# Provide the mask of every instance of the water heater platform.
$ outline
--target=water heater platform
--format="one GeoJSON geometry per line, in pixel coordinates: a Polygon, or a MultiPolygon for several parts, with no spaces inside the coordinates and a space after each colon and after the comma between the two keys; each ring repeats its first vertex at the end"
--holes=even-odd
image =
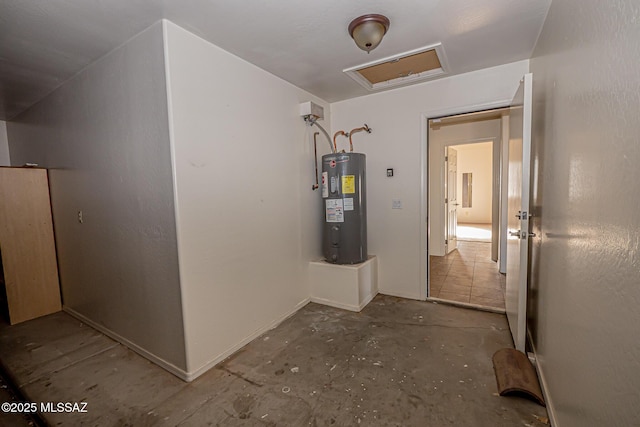
{"type": "Polygon", "coordinates": [[[368,260],[360,264],[346,265],[333,264],[325,261],[311,261],[309,265],[310,298],[312,302],[357,312],[361,311],[378,293],[377,256],[369,255],[368,260]]]}

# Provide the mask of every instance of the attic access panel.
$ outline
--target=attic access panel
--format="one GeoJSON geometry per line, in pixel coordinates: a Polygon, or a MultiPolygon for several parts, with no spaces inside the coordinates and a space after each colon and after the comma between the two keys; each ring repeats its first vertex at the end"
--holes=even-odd
{"type": "Polygon", "coordinates": [[[343,70],[348,75],[360,84],[369,90],[375,90],[413,83],[429,79],[446,74],[446,60],[442,45],[440,43],[392,56],[358,66],[343,70]]]}

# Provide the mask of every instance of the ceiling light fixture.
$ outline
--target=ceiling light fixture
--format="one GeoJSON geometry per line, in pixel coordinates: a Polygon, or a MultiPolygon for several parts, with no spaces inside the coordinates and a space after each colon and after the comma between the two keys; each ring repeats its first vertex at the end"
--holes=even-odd
{"type": "Polygon", "coordinates": [[[379,45],[389,28],[390,22],[388,18],[379,14],[366,14],[355,19],[349,24],[348,31],[350,35],[354,40],[358,47],[368,53],[379,45]]]}

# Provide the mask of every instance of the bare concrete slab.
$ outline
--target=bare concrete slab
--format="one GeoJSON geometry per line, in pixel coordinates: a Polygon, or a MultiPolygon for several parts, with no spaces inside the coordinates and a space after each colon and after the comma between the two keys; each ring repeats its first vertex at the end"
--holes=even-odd
{"type": "Polygon", "coordinates": [[[8,367],[11,375],[17,386],[21,387],[37,380],[48,373],[58,370],[113,347],[120,345],[99,332],[76,319],[62,312],[54,314],[12,326],[5,323],[0,325],[0,348],[2,348],[2,363],[8,367]]]}
{"type": "MultiPolygon", "coordinates": [[[[546,409],[524,398],[498,396],[491,358],[496,349],[512,346],[505,315],[378,295],[360,314],[310,303],[279,326],[253,341],[231,357],[188,385],[119,344],[46,373],[40,371],[35,381],[26,362],[18,362],[18,354],[29,342],[37,342],[55,352],[63,348],[73,353],[70,347],[46,343],[46,333],[35,332],[30,336],[27,329],[16,330],[24,347],[0,347],[0,361],[10,369],[12,364],[19,368],[20,376],[33,378],[30,382],[23,382],[23,392],[33,401],[88,401],[88,414],[42,414],[51,425],[140,426],[172,425],[191,426],[213,425],[326,426],[368,425],[373,426],[545,426],[546,409]]],[[[11,327],[1,327],[2,342],[18,342],[11,327]]],[[[54,317],[37,326],[41,328],[65,322],[54,317]]],[[[31,358],[35,366],[43,366],[46,355],[31,358]]],[[[64,341],[61,331],[52,341],[64,341]]],[[[77,331],[80,337],[87,332],[77,331]]]]}
{"type": "Polygon", "coordinates": [[[130,425],[129,420],[134,419],[137,414],[148,412],[185,387],[186,383],[155,365],[123,346],[117,346],[59,371],[55,371],[24,387],[24,394],[33,401],[80,402],[88,402],[87,414],[63,413],[46,414],[45,418],[52,424],[71,425],[80,421],[87,425],[130,425]]]}

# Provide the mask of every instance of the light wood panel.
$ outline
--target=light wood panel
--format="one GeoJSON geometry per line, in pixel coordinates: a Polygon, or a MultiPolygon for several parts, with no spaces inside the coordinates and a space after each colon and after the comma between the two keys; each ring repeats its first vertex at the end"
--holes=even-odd
{"type": "Polygon", "coordinates": [[[47,174],[46,169],[0,167],[0,243],[10,321],[12,325],[61,310],[61,303],[47,174]]]}
{"type": "Polygon", "coordinates": [[[427,71],[434,70],[441,68],[442,66],[435,50],[433,49],[405,57],[392,60],[391,61],[375,65],[357,71],[371,83],[374,84],[386,81],[417,74],[427,71]]]}

